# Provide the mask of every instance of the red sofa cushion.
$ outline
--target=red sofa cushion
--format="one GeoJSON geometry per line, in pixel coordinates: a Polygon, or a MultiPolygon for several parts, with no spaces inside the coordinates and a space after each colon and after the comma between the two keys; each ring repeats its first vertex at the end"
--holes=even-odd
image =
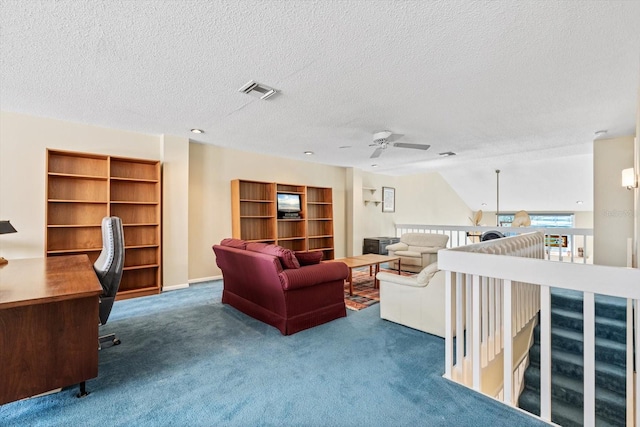
{"type": "Polygon", "coordinates": [[[294,253],[296,258],[301,266],[319,264],[323,257],[323,252],[319,251],[308,252],[298,251],[294,253]]]}
{"type": "Polygon", "coordinates": [[[221,241],[220,245],[222,246],[226,246],[233,247],[239,249],[246,249],[247,243],[246,241],[240,239],[230,238],[226,238],[221,241]]]}
{"type": "Polygon", "coordinates": [[[278,257],[284,269],[296,269],[300,268],[300,264],[294,254],[291,250],[277,245],[253,242],[251,242],[246,244],[246,249],[250,251],[258,252],[278,257]]]}

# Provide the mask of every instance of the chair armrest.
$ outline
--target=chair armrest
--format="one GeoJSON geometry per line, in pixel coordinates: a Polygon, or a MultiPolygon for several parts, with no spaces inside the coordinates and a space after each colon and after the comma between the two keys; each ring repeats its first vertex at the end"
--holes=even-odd
{"type": "Polygon", "coordinates": [[[382,282],[388,282],[396,284],[401,285],[416,287],[423,287],[427,284],[419,284],[416,279],[416,275],[408,276],[404,276],[393,273],[383,272],[379,272],[375,277],[382,282]]]}
{"type": "Polygon", "coordinates": [[[297,269],[287,269],[282,271],[279,276],[284,290],[288,290],[297,289],[334,281],[343,281],[348,277],[349,271],[348,267],[342,262],[323,262],[323,263],[305,266],[297,269]]]}
{"type": "Polygon", "coordinates": [[[404,243],[400,242],[397,243],[389,245],[386,246],[386,250],[398,251],[399,250],[406,250],[408,249],[408,245],[404,243]]]}

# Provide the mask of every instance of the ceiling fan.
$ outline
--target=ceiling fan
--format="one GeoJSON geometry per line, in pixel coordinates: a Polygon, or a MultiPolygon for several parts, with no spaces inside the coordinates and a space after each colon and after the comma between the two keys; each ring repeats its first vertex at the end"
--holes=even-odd
{"type": "Polygon", "coordinates": [[[394,147],[426,150],[430,148],[430,145],[409,143],[393,142],[403,137],[405,135],[399,134],[393,134],[392,132],[385,130],[373,134],[373,143],[368,145],[376,148],[370,157],[371,158],[378,158],[391,142],[394,147]]]}

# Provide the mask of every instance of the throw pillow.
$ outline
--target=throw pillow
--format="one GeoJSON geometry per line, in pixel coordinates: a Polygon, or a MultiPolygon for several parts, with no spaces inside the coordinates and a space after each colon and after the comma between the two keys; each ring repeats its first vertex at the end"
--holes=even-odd
{"type": "Polygon", "coordinates": [[[269,245],[265,243],[255,242],[250,242],[246,244],[246,249],[250,251],[258,252],[262,252],[263,249],[269,245]]]}
{"type": "Polygon", "coordinates": [[[423,269],[418,275],[416,279],[417,282],[421,284],[427,284],[438,270],[437,262],[434,262],[423,269]]]}
{"type": "Polygon", "coordinates": [[[284,269],[295,269],[300,268],[300,265],[294,254],[290,249],[284,248],[280,246],[272,244],[256,243],[248,243],[247,246],[247,250],[250,250],[274,256],[278,257],[284,269]]]}
{"type": "Polygon", "coordinates": [[[322,260],[323,256],[323,252],[319,251],[309,252],[305,252],[300,251],[293,253],[301,266],[317,264],[322,260]]]}
{"type": "Polygon", "coordinates": [[[247,244],[244,240],[232,238],[224,238],[220,243],[221,246],[226,246],[233,247],[239,249],[246,249],[247,244]]]}

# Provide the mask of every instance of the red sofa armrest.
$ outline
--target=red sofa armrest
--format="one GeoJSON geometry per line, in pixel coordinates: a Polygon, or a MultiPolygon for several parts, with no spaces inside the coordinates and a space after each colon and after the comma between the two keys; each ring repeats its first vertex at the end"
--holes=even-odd
{"type": "Polygon", "coordinates": [[[280,274],[280,280],[284,289],[289,290],[302,288],[317,285],[323,283],[341,280],[345,280],[348,277],[349,271],[348,267],[343,262],[329,262],[305,266],[297,269],[289,269],[283,270],[280,274]]]}

